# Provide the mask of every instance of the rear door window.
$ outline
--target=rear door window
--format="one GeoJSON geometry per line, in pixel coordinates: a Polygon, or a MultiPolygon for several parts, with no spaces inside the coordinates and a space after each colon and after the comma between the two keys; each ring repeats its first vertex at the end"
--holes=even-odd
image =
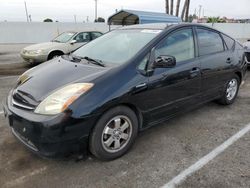
{"type": "Polygon", "coordinates": [[[199,48],[199,55],[201,56],[216,53],[224,51],[224,46],[223,41],[219,33],[211,31],[211,30],[204,29],[198,28],[197,31],[198,42],[199,48]]]}
{"type": "Polygon", "coordinates": [[[89,42],[90,40],[90,34],[87,32],[81,32],[83,33],[79,33],[75,38],[75,39],[77,42],[78,43],[89,42]]]}

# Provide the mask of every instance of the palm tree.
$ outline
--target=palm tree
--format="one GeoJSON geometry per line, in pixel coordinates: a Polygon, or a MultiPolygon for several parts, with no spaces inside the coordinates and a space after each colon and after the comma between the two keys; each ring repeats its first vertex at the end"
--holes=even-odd
{"type": "Polygon", "coordinates": [[[184,16],[186,11],[187,3],[188,0],[185,0],[182,11],[181,18],[183,20],[184,20],[184,16]]]}
{"type": "Polygon", "coordinates": [[[191,0],[187,0],[186,10],[185,14],[186,12],[185,17],[185,22],[188,22],[189,13],[190,1],[191,0]]]}
{"type": "Polygon", "coordinates": [[[174,4],[174,0],[171,0],[171,5],[170,14],[173,15],[173,10],[174,4]]]}
{"type": "Polygon", "coordinates": [[[176,9],[176,15],[178,18],[179,13],[179,9],[181,0],[177,0],[176,9]]]}
{"type": "Polygon", "coordinates": [[[165,0],[166,4],[166,13],[169,14],[169,0],[165,0]]]}

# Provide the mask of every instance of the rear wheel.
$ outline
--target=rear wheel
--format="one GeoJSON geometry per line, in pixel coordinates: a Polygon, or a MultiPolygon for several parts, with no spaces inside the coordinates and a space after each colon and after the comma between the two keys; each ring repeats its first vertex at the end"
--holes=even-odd
{"type": "Polygon", "coordinates": [[[223,96],[218,100],[219,103],[224,105],[228,105],[233,103],[235,100],[237,96],[239,88],[240,82],[240,80],[238,76],[236,75],[234,76],[228,81],[224,90],[223,96]]]}
{"type": "Polygon", "coordinates": [[[119,106],[112,109],[106,112],[99,120],[94,128],[90,137],[90,150],[93,155],[100,159],[105,160],[109,160],[117,158],[125,154],[129,149],[132,145],[137,135],[138,129],[138,122],[137,118],[135,114],[132,110],[127,107],[123,106],[119,106]]]}

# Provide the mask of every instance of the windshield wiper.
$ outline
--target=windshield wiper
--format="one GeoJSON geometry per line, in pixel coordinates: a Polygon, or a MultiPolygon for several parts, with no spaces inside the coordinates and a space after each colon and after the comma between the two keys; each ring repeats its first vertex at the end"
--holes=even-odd
{"type": "Polygon", "coordinates": [[[56,40],[52,40],[52,42],[56,42],[61,43],[61,41],[56,40]]]}
{"type": "Polygon", "coordinates": [[[105,65],[101,60],[93,59],[89,57],[85,56],[85,57],[76,56],[72,54],[70,54],[70,56],[74,62],[79,62],[83,59],[87,60],[89,62],[87,63],[91,63],[99,66],[105,67],[105,65]]]}
{"type": "Polygon", "coordinates": [[[105,67],[105,65],[101,60],[93,59],[89,57],[85,56],[86,57],[81,57],[81,59],[83,59],[87,60],[87,61],[100,66],[105,67]]]}

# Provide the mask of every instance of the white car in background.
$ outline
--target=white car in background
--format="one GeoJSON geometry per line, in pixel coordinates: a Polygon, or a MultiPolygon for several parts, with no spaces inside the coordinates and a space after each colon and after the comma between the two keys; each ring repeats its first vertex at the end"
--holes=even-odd
{"type": "Polygon", "coordinates": [[[250,38],[247,42],[243,43],[243,45],[245,49],[245,53],[246,61],[249,67],[250,65],[250,38]]]}
{"type": "Polygon", "coordinates": [[[46,61],[65,54],[68,54],[82,46],[88,42],[95,39],[104,34],[98,31],[83,31],[79,32],[73,31],[69,31],[71,32],[65,32],[61,34],[54,39],[49,42],[41,43],[28,46],[23,49],[20,54],[23,59],[27,62],[31,63],[31,64],[44,62],[46,61]]]}

